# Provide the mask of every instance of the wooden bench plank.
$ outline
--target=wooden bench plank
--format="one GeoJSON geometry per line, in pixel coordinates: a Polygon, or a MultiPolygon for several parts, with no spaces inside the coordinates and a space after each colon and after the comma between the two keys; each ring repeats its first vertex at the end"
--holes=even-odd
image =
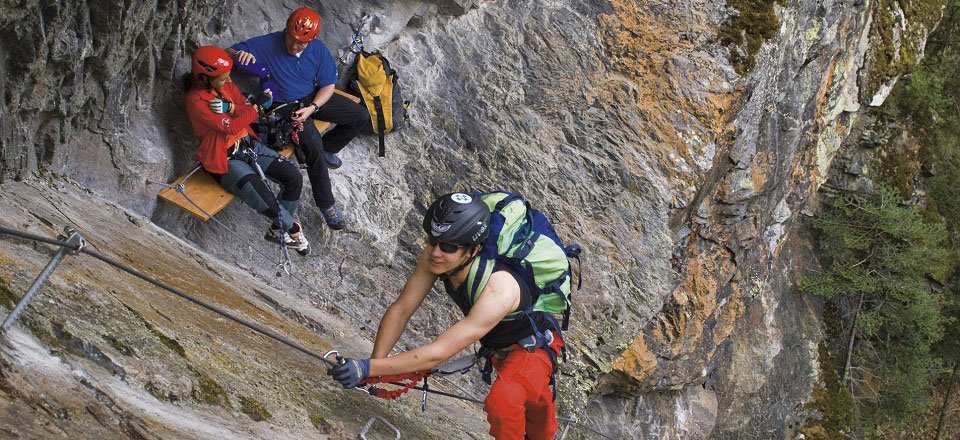
{"type": "Polygon", "coordinates": [[[361,99],[361,98],[348,93],[335,88],[334,92],[339,95],[346,97],[356,103],[360,103],[361,99]]]}
{"type": "MultiPolygon", "coordinates": [[[[196,170],[196,172],[191,171],[180,177],[171,184],[173,187],[166,187],[159,191],[158,197],[183,209],[203,221],[209,220],[210,216],[214,215],[231,203],[236,196],[228,192],[215,181],[211,175],[202,169],[196,170]],[[193,203],[188,200],[174,188],[181,184],[189,175],[189,179],[184,184],[184,193],[193,203]]],[[[314,120],[315,125],[322,135],[334,125],[329,122],[314,120]]],[[[291,157],[294,151],[293,146],[290,145],[279,153],[285,157],[291,157]]]]}
{"type": "MultiPolygon", "coordinates": [[[[195,168],[172,183],[172,187],[176,187],[189,177],[184,186],[184,193],[193,203],[188,200],[174,188],[166,187],[158,193],[158,197],[183,209],[203,221],[209,220],[210,216],[214,215],[232,202],[236,196],[224,190],[205,170],[195,168]]],[[[315,126],[322,135],[332,128],[333,124],[326,121],[314,120],[315,126]]],[[[336,89],[335,93],[348,98],[356,103],[360,103],[360,98],[336,89]]],[[[290,145],[279,153],[288,158],[293,155],[293,146],[290,145]]],[[[240,133],[231,143],[243,137],[246,133],[240,133]]]]}

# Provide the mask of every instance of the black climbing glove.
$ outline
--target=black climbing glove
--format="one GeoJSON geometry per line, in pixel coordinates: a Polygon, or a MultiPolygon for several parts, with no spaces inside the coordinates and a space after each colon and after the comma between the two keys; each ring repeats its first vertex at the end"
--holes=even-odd
{"type": "Polygon", "coordinates": [[[364,359],[344,358],[341,363],[336,366],[329,369],[327,373],[340,383],[344,387],[349,389],[357,387],[360,382],[369,377],[370,359],[364,359]]]}

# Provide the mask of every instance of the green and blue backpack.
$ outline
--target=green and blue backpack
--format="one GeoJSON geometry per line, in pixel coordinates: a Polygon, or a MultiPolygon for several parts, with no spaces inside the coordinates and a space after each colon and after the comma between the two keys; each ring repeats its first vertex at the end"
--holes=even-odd
{"type": "MultiPolygon", "coordinates": [[[[532,296],[532,305],[524,310],[519,310],[507,316],[504,320],[529,319],[533,327],[539,345],[546,345],[544,333],[550,330],[538,328],[531,315],[542,311],[557,331],[566,331],[569,324],[571,297],[572,273],[569,258],[577,259],[579,268],[581,248],[575,243],[565,246],[544,214],[533,208],[521,196],[507,192],[498,191],[487,193],[474,193],[491,209],[490,231],[478,256],[471,265],[466,281],[470,302],[474,303],[488,281],[496,264],[505,265],[523,278],[532,296]],[[558,324],[554,315],[563,315],[562,324],[558,324]]],[[[576,289],[580,288],[579,277],[576,289]]]]}

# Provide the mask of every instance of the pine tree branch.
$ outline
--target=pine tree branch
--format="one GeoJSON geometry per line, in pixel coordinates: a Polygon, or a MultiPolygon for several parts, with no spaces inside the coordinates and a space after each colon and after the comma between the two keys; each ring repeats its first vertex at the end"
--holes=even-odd
{"type": "Polygon", "coordinates": [[[948,383],[948,387],[945,394],[944,401],[942,406],[936,434],[934,440],[940,440],[948,411],[949,406],[951,399],[953,387],[955,383],[957,374],[960,367],[960,358],[954,362],[954,367],[948,383]]]}
{"type": "Polygon", "coordinates": [[[852,352],[854,347],[856,332],[856,322],[864,301],[864,294],[861,292],[859,299],[858,305],[855,313],[853,319],[847,350],[845,363],[842,375],[844,383],[848,382],[849,379],[848,374],[852,360],[852,352]]]}

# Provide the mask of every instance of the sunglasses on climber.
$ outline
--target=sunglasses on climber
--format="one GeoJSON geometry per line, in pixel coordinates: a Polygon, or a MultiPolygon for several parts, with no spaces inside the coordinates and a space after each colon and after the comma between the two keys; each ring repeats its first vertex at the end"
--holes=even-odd
{"type": "Polygon", "coordinates": [[[439,241],[433,237],[428,237],[428,244],[433,247],[439,247],[440,250],[445,253],[450,254],[457,252],[462,246],[454,244],[439,241]]]}

